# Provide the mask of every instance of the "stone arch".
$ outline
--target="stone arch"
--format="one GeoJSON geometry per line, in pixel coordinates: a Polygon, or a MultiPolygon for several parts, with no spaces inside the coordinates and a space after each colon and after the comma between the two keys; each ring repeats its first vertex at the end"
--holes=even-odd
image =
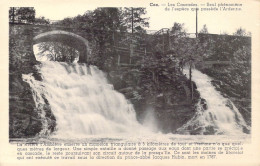
{"type": "Polygon", "coordinates": [[[89,55],[89,42],[84,38],[76,34],[70,32],[59,30],[55,30],[53,31],[46,32],[38,35],[33,38],[33,43],[36,44],[43,42],[60,42],[64,44],[74,48],[78,50],[80,54],[79,57],[79,61],[77,62],[83,63],[88,61],[89,55]]]}

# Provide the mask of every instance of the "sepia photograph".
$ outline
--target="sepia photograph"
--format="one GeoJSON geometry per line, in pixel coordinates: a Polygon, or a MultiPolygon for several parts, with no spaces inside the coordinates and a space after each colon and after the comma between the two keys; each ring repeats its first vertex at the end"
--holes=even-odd
{"type": "Polygon", "coordinates": [[[243,144],[251,144],[253,127],[252,86],[253,78],[252,69],[253,49],[256,26],[249,18],[256,19],[249,9],[255,4],[242,1],[150,1],[139,3],[127,3],[106,5],[90,3],[60,3],[56,5],[41,3],[12,4],[6,7],[6,25],[8,25],[8,107],[7,111],[8,146],[15,146],[14,161],[63,159],[70,160],[141,160],[179,160],[216,159],[229,155],[236,159],[245,154],[243,144]]]}
{"type": "Polygon", "coordinates": [[[82,14],[60,20],[51,20],[44,16],[37,17],[37,8],[31,7],[10,7],[9,12],[9,50],[9,133],[10,141],[20,138],[46,139],[51,138],[83,138],[90,135],[105,135],[109,138],[114,135],[135,134],[140,136],[155,133],[178,135],[235,135],[239,137],[250,134],[251,122],[251,33],[242,27],[238,27],[233,33],[223,32],[219,34],[212,33],[208,30],[207,22],[201,22],[198,28],[198,10],[194,11],[194,20],[190,23],[195,24],[195,29],[187,30],[184,23],[172,22],[172,27],[162,27],[156,31],[148,29],[150,23],[148,9],[141,7],[119,8],[113,7],[88,10],[82,14]]]}

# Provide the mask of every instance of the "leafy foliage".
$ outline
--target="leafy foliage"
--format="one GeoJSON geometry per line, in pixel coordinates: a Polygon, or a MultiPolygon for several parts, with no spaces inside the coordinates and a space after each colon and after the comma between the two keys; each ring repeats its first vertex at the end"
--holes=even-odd
{"type": "Polygon", "coordinates": [[[42,25],[50,24],[50,20],[45,18],[46,17],[42,16],[38,18],[35,18],[34,24],[44,24],[42,25]]]}
{"type": "Polygon", "coordinates": [[[113,65],[117,60],[117,51],[114,47],[123,47],[129,50],[130,44],[134,44],[135,47],[144,41],[144,37],[145,31],[142,27],[148,26],[147,18],[143,18],[143,16],[146,12],[145,8],[134,8],[133,17],[134,29],[136,34],[131,36],[127,32],[131,26],[130,25],[132,22],[132,17],[131,12],[129,7],[124,9],[120,8],[98,8],[93,11],[87,11],[84,15],[79,15],[73,18],[67,18],[55,24],[64,26],[69,27],[84,29],[89,33],[89,38],[94,44],[92,48],[92,52],[96,57],[91,59],[93,63],[103,69],[113,65]]]}
{"type": "Polygon", "coordinates": [[[170,33],[176,37],[187,37],[187,33],[185,27],[184,29],[184,24],[178,23],[176,21],[171,29],[171,32],[170,33]]]}
{"type": "Polygon", "coordinates": [[[250,90],[251,78],[251,55],[251,51],[250,47],[246,46],[243,46],[236,50],[233,55],[232,62],[230,69],[230,80],[234,86],[235,85],[238,86],[238,87],[241,91],[243,95],[241,96],[248,98],[250,98],[250,94],[251,88],[250,90]]]}
{"type": "Polygon", "coordinates": [[[149,27],[149,24],[148,19],[150,18],[143,18],[143,16],[147,13],[146,8],[138,7],[140,8],[136,8],[130,7],[132,8],[124,8],[123,13],[124,23],[126,26],[129,32],[130,32],[135,33],[142,33],[143,30],[144,32],[144,27],[149,27]],[[132,31],[132,26],[133,28],[133,32],[132,31]]]}
{"type": "Polygon", "coordinates": [[[246,32],[246,30],[241,27],[237,29],[236,32],[233,33],[234,36],[251,36],[251,33],[250,32],[246,32]]]}
{"type": "Polygon", "coordinates": [[[69,62],[71,63],[78,59],[79,54],[78,51],[71,47],[65,45],[58,42],[43,42],[39,44],[38,48],[40,52],[39,53],[40,56],[47,56],[47,57],[50,61],[54,61],[69,62]]]}
{"type": "Polygon", "coordinates": [[[203,39],[205,43],[207,43],[206,57],[204,57],[204,60],[211,61],[226,61],[230,62],[230,65],[216,65],[209,69],[203,71],[212,77],[222,81],[225,83],[225,87],[223,84],[222,90],[224,87],[227,94],[232,97],[246,98],[250,98],[251,94],[251,88],[250,90],[251,80],[251,38],[243,35],[246,35],[246,30],[239,28],[234,34],[234,36],[228,35],[217,35],[209,34],[205,35],[200,33],[200,40],[203,39]],[[236,90],[239,89],[239,91],[236,90]]]}
{"type": "Polygon", "coordinates": [[[188,36],[184,27],[184,24],[174,23],[174,25],[170,33],[171,39],[170,37],[171,43],[170,49],[171,48],[170,52],[175,56],[176,56],[184,62],[182,63],[196,63],[201,61],[205,55],[205,54],[207,43],[202,40],[201,40],[198,38],[191,38],[188,36]]]}
{"type": "Polygon", "coordinates": [[[33,23],[35,20],[35,9],[32,7],[11,7],[9,10],[9,18],[10,22],[27,23],[33,23]]]}
{"type": "Polygon", "coordinates": [[[204,24],[202,29],[201,29],[200,33],[207,34],[208,34],[208,29],[206,25],[207,24],[204,24]]]}

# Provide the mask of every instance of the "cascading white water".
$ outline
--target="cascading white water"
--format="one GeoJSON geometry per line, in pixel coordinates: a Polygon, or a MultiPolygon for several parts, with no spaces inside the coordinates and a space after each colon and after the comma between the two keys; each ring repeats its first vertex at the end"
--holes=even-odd
{"type": "MultiPolygon", "coordinates": [[[[233,103],[229,100],[223,97],[214,87],[211,83],[211,78],[206,75],[195,69],[192,69],[192,78],[196,85],[201,97],[205,99],[208,107],[205,111],[198,102],[197,108],[197,112],[195,116],[186,124],[178,130],[183,131],[193,130],[191,131],[201,130],[200,132],[205,134],[206,130],[211,130],[211,133],[220,134],[240,134],[243,132],[243,128],[248,128],[243,118],[233,103]]],[[[188,78],[189,74],[189,71],[186,67],[183,72],[188,78]]]]}
{"type": "Polygon", "coordinates": [[[110,134],[129,133],[144,132],[141,126],[137,121],[135,112],[132,105],[127,101],[123,95],[114,90],[112,85],[108,84],[104,73],[94,66],[87,67],[86,65],[61,63],[63,62],[44,61],[37,67],[43,79],[43,81],[36,81],[32,75],[23,75],[23,80],[29,83],[34,93],[35,102],[40,103],[44,102],[41,96],[44,95],[48,101],[57,123],[57,129],[55,135],[59,137],[64,137],[68,138],[73,137],[79,137],[89,135],[110,134]]]}

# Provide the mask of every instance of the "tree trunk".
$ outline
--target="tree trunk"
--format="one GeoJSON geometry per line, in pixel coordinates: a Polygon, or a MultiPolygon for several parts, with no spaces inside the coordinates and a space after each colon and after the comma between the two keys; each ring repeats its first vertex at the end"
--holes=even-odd
{"type": "Polygon", "coordinates": [[[133,35],[134,27],[134,22],[133,18],[134,20],[133,14],[133,10],[134,10],[132,6],[131,11],[131,22],[132,20],[131,25],[132,29],[132,33],[133,35]]]}
{"type": "Polygon", "coordinates": [[[118,53],[118,66],[120,66],[120,55],[118,53]]]}
{"type": "Polygon", "coordinates": [[[190,82],[191,96],[191,100],[193,100],[193,89],[192,76],[192,64],[190,61],[189,74],[190,82]]]}
{"type": "Polygon", "coordinates": [[[14,15],[15,11],[14,13],[14,7],[12,7],[12,23],[16,22],[15,21],[15,13],[14,15]]]}

